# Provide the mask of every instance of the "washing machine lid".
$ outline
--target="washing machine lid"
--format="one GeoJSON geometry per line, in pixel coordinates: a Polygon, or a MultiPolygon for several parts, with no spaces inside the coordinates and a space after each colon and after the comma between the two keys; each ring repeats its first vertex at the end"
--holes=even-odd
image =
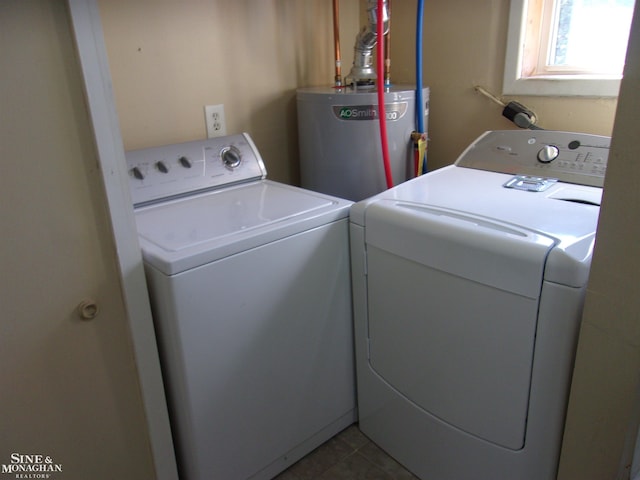
{"type": "Polygon", "coordinates": [[[513,175],[453,166],[448,166],[404,183],[392,189],[356,204],[351,208],[351,222],[368,227],[381,220],[379,216],[367,215],[374,204],[381,204],[386,209],[404,210],[410,206],[438,207],[462,215],[466,218],[477,217],[479,225],[487,221],[513,226],[553,239],[555,246],[546,258],[545,279],[565,285],[577,287],[585,285],[587,281],[597,225],[602,189],[594,187],[557,182],[543,192],[524,191],[504,187],[513,175]]]}
{"type": "Polygon", "coordinates": [[[167,275],[176,274],[211,262],[348,216],[348,210],[351,202],[267,180],[262,180],[246,184],[169,201],[135,209],[135,215],[144,261],[167,275]]]}

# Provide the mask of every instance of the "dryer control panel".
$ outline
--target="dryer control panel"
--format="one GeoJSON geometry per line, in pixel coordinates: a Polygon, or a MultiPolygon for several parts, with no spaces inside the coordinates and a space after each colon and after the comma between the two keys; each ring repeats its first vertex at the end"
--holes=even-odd
{"type": "Polygon", "coordinates": [[[456,162],[457,166],[502,173],[555,179],[569,183],[599,187],[603,187],[610,145],[610,137],[568,132],[540,130],[509,130],[507,131],[489,131],[482,135],[463,152],[456,162]]]}
{"type": "Polygon", "coordinates": [[[262,159],[255,145],[247,133],[130,151],[126,152],[130,187],[134,206],[139,206],[164,200],[265,178],[267,173],[262,159]]]}

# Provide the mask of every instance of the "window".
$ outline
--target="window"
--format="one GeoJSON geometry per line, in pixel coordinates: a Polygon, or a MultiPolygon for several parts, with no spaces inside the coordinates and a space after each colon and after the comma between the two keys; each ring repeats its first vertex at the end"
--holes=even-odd
{"type": "Polygon", "coordinates": [[[511,6],[503,94],[582,96],[617,96],[624,63],[629,32],[635,0],[511,0],[511,6]]]}

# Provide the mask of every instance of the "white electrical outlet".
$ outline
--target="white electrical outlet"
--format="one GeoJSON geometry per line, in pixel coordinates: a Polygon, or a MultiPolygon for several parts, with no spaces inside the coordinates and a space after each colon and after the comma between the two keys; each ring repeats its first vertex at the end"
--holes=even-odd
{"type": "Polygon", "coordinates": [[[209,105],[205,106],[205,117],[207,133],[207,137],[210,138],[222,136],[226,135],[226,124],[223,103],[218,105],[209,105]]]}

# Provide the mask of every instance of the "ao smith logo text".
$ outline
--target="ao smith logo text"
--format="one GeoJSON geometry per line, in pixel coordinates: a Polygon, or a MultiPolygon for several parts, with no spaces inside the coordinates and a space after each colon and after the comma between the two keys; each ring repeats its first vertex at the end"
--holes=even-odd
{"type": "MultiPolygon", "coordinates": [[[[378,109],[377,105],[355,105],[343,106],[337,105],[332,107],[334,115],[340,120],[351,121],[374,120],[378,119],[378,109]]],[[[407,102],[395,102],[397,103],[385,104],[385,116],[387,121],[395,121],[400,119],[406,114],[408,107],[407,102]]]]}
{"type": "Polygon", "coordinates": [[[19,479],[48,479],[53,478],[53,474],[62,472],[62,464],[56,464],[49,455],[12,453],[10,456],[10,463],[1,465],[1,473],[10,475],[14,478],[19,479]]]}

